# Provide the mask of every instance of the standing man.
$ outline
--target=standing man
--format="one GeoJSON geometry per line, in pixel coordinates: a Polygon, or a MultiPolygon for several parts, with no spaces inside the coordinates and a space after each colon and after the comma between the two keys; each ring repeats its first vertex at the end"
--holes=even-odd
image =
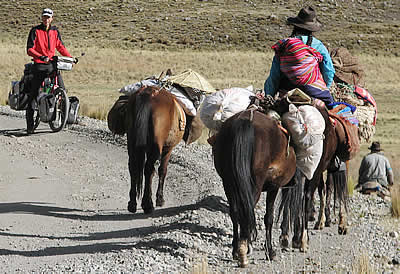
{"type": "Polygon", "coordinates": [[[384,156],[379,142],[373,142],[369,148],[371,152],[363,158],[360,166],[359,173],[358,185],[362,187],[361,192],[365,193],[376,192],[383,198],[386,196],[390,196],[390,192],[388,191],[388,187],[393,185],[394,181],[393,172],[388,159],[384,156]]]}
{"type": "MultiPolygon", "coordinates": [[[[72,57],[62,42],[60,33],[56,27],[51,25],[53,18],[53,11],[46,7],[42,12],[42,23],[36,26],[31,29],[27,41],[27,54],[33,58],[34,65],[31,72],[33,77],[31,81],[28,85],[27,91],[29,92],[28,97],[28,103],[26,113],[27,133],[30,134],[34,132],[34,122],[33,118],[34,112],[31,102],[37,97],[39,88],[44,79],[51,73],[54,71],[53,64],[50,62],[54,56],[56,49],[63,56],[72,57]]],[[[64,85],[60,74],[59,79],[59,85],[64,88],[64,85]]]]}

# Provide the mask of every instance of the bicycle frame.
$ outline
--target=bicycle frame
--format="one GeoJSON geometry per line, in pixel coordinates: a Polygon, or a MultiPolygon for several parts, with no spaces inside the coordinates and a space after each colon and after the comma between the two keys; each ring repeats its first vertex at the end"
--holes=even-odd
{"type": "MultiPolygon", "coordinates": [[[[55,96],[54,109],[54,118],[48,122],[52,131],[57,132],[61,130],[65,126],[69,109],[69,100],[65,89],[59,85],[59,78],[60,72],[57,68],[57,58],[51,62],[55,70],[49,74],[44,80],[41,85],[39,89],[38,96],[44,93],[51,94],[55,96]]],[[[35,108],[37,116],[36,115],[34,127],[36,129],[40,122],[40,118],[38,108],[35,108]]],[[[37,105],[38,105],[37,99],[36,101],[37,105]]]]}

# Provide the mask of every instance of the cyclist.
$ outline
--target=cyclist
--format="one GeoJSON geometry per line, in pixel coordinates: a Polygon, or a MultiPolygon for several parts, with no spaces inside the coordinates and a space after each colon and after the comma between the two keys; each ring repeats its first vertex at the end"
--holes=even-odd
{"type": "MultiPolygon", "coordinates": [[[[51,73],[54,71],[53,64],[50,62],[54,56],[56,49],[63,56],[72,57],[62,42],[60,33],[57,27],[51,25],[54,18],[53,16],[53,12],[49,7],[42,10],[42,23],[36,26],[31,29],[27,41],[27,54],[32,57],[34,64],[31,71],[31,79],[26,90],[28,94],[28,103],[26,112],[27,134],[30,134],[34,132],[34,111],[31,102],[37,97],[39,88],[44,79],[51,73]]],[[[58,80],[58,84],[63,88],[65,88],[60,74],[58,80]]]]}

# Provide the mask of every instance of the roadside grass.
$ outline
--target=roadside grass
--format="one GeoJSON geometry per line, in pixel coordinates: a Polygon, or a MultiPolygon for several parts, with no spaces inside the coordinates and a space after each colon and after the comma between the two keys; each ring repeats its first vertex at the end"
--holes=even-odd
{"type": "Polygon", "coordinates": [[[352,272],[350,273],[357,274],[373,274],[377,273],[373,266],[370,263],[368,254],[364,253],[359,255],[354,259],[354,261],[352,265],[352,272]]]}
{"type": "Polygon", "coordinates": [[[192,268],[190,273],[193,274],[205,274],[209,273],[209,268],[206,256],[201,258],[195,259],[195,261],[193,263],[192,268]]]}
{"type": "Polygon", "coordinates": [[[348,195],[351,196],[353,196],[355,187],[357,184],[355,180],[352,178],[354,177],[348,176],[347,187],[348,191],[348,195]]]}
{"type": "Polygon", "coordinates": [[[400,185],[399,183],[395,183],[394,186],[392,186],[390,190],[391,196],[391,210],[392,216],[396,218],[400,218],[400,185]]]}

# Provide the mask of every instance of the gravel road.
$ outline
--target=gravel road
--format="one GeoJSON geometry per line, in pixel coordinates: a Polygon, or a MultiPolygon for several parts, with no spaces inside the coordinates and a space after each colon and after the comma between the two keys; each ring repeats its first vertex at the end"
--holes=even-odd
{"type": "Polygon", "coordinates": [[[231,257],[232,229],[221,181],[213,166],[210,146],[198,144],[186,146],[182,143],[176,147],[170,160],[165,189],[166,206],[157,209],[152,215],[144,215],[141,209],[135,215],[126,211],[129,187],[128,159],[125,137],[114,138],[108,130],[105,122],[81,117],[78,125],[70,125],[60,133],[52,133],[47,124],[41,124],[35,134],[26,137],[24,113],[12,111],[7,107],[0,106],[0,273],[58,273],[62,272],[93,273],[207,273],[299,273],[345,273],[354,272],[360,258],[366,258],[377,273],[400,273],[400,221],[390,218],[390,203],[373,196],[365,196],[355,193],[350,202],[349,233],[343,236],[337,234],[337,224],[319,231],[310,230],[311,244],[308,254],[295,250],[283,253],[278,246],[279,226],[275,225],[273,231],[273,241],[278,253],[276,261],[270,262],[265,260],[263,245],[265,234],[263,219],[265,208],[265,195],[257,206],[258,238],[253,245],[254,253],[247,270],[240,269],[231,257]]]}

